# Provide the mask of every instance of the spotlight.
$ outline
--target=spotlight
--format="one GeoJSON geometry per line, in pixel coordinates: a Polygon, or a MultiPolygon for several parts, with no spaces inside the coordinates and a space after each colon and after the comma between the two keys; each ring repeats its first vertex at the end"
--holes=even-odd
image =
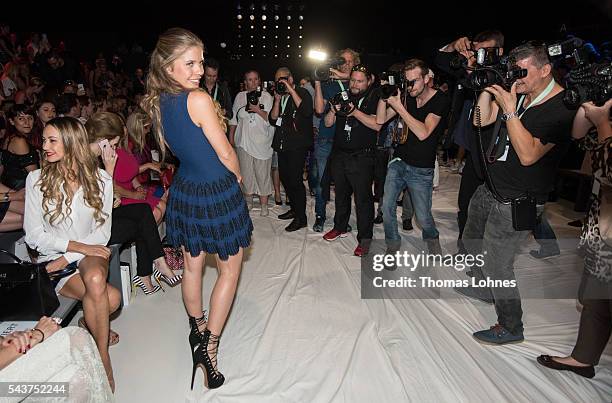
{"type": "Polygon", "coordinates": [[[274,18],[275,21],[278,21],[279,20],[279,16],[277,15],[275,15],[274,18]]]}
{"type": "Polygon", "coordinates": [[[287,53],[286,58],[289,58],[291,56],[288,54],[287,53]]]}
{"type": "Polygon", "coordinates": [[[298,54],[298,57],[301,58],[302,58],[302,54],[298,54]]]}
{"type": "Polygon", "coordinates": [[[263,34],[262,39],[266,39],[266,36],[264,35],[263,34]]]}
{"type": "Polygon", "coordinates": [[[252,44],[249,46],[252,48],[255,46],[252,44]]]}
{"type": "Polygon", "coordinates": [[[254,29],[254,26],[252,25],[249,27],[252,29],[254,29]]]}
{"type": "Polygon", "coordinates": [[[267,46],[264,44],[263,43],[262,48],[265,48],[267,46]]]}
{"type": "Polygon", "coordinates": [[[275,28],[278,29],[280,27],[277,25],[275,25],[275,28]]]}
{"type": "Polygon", "coordinates": [[[287,48],[290,48],[290,44],[287,44],[287,48]]]}
{"type": "Polygon", "coordinates": [[[303,47],[300,45],[298,45],[298,48],[301,49],[303,47]]]}
{"type": "Polygon", "coordinates": [[[264,25],[261,27],[265,30],[267,27],[268,26],[264,25]]]}
{"type": "Polygon", "coordinates": [[[266,21],[267,17],[266,15],[262,15],[261,18],[263,21],[266,21]]]}
{"type": "Polygon", "coordinates": [[[242,20],[243,16],[240,14],[238,14],[237,17],[238,20],[242,20]]]}
{"type": "Polygon", "coordinates": [[[276,38],[274,39],[278,39],[278,35],[273,36],[276,38]]]}
{"type": "Polygon", "coordinates": [[[288,16],[286,17],[289,22],[291,20],[291,16],[290,15],[286,15],[288,16]]]}
{"type": "Polygon", "coordinates": [[[276,58],[279,56],[276,54],[273,56],[276,58]]]}
{"type": "Polygon", "coordinates": [[[302,15],[300,15],[299,18],[300,22],[301,21],[304,19],[302,15]]]}
{"type": "Polygon", "coordinates": [[[289,26],[287,26],[287,30],[290,30],[292,28],[289,26]]]}
{"type": "Polygon", "coordinates": [[[303,28],[300,24],[299,29],[301,30],[303,28]]]}
{"type": "Polygon", "coordinates": [[[287,39],[290,39],[290,35],[289,36],[288,34],[287,39]]]}
{"type": "Polygon", "coordinates": [[[252,35],[249,37],[252,39],[255,37],[252,35]]]}
{"type": "Polygon", "coordinates": [[[308,57],[311,59],[318,61],[325,61],[327,58],[327,53],[323,51],[319,50],[315,50],[313,49],[308,52],[308,57]]]}
{"type": "Polygon", "coordinates": [[[255,18],[255,16],[251,14],[249,17],[249,18],[252,22],[255,18]]]}
{"type": "Polygon", "coordinates": [[[223,43],[220,43],[220,47],[224,49],[225,49],[227,45],[225,42],[221,42],[223,43]]]}
{"type": "Polygon", "coordinates": [[[299,35],[299,39],[302,39],[302,35],[299,35]]]}

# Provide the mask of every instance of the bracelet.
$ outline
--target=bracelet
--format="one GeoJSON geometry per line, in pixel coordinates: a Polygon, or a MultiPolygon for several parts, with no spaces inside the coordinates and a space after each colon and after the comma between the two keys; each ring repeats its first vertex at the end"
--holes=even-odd
{"type": "Polygon", "coordinates": [[[33,328],[32,331],[36,331],[40,332],[40,333],[42,336],[42,340],[40,342],[42,343],[44,341],[45,337],[44,332],[43,333],[40,329],[36,328],[33,328]]]}
{"type": "Polygon", "coordinates": [[[518,118],[519,116],[517,112],[515,111],[513,112],[507,113],[503,113],[502,115],[502,119],[503,121],[507,121],[514,118],[518,118]]]}
{"type": "Polygon", "coordinates": [[[9,192],[5,192],[4,195],[3,202],[8,202],[9,200],[9,192]]]}

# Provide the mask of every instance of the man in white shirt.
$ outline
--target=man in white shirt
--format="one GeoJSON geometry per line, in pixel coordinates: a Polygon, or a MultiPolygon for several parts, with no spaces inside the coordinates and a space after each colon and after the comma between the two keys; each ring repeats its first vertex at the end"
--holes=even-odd
{"type": "Polygon", "coordinates": [[[244,81],[246,90],[237,94],[233,107],[233,118],[229,121],[230,129],[230,143],[235,146],[240,165],[240,169],[243,176],[242,190],[245,195],[250,210],[253,206],[253,195],[258,195],[261,203],[261,216],[268,216],[268,197],[273,191],[270,173],[272,160],[273,150],[271,146],[274,134],[274,129],[268,121],[268,114],[272,108],[273,102],[272,96],[261,88],[259,73],[253,69],[244,74],[244,81]]]}

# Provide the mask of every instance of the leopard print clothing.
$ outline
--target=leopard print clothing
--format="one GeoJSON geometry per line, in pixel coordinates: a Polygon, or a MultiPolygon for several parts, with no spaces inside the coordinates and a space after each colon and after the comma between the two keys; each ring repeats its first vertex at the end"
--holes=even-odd
{"type": "MultiPolygon", "coordinates": [[[[597,194],[592,194],[590,208],[587,215],[586,221],[583,227],[579,247],[585,251],[585,269],[599,280],[607,283],[612,281],[612,248],[602,240],[599,230],[599,220],[601,196],[601,189],[597,194]]],[[[608,138],[599,144],[596,131],[591,131],[583,140],[582,147],[591,153],[592,169],[596,181],[602,178],[612,181],[612,137],[608,138]]]]}

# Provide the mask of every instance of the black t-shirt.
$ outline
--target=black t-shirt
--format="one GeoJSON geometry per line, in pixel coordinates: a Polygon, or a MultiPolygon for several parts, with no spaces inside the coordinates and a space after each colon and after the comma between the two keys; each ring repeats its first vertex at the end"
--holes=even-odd
{"type": "MultiPolygon", "coordinates": [[[[351,152],[375,147],[377,138],[377,131],[366,126],[353,116],[348,117],[337,116],[335,124],[334,149],[342,151],[347,151],[351,152]],[[350,132],[345,129],[348,124],[351,128],[350,132]]],[[[369,90],[361,97],[352,97],[352,102],[359,110],[368,115],[375,115],[379,97],[378,91],[369,90]],[[363,99],[360,104],[358,103],[363,99]]]]}
{"type": "MultiPolygon", "coordinates": [[[[446,118],[450,104],[449,98],[442,91],[437,91],[427,103],[419,108],[417,107],[415,98],[408,98],[406,109],[410,115],[421,122],[425,122],[427,116],[431,113],[441,117],[440,121],[434,130],[425,140],[420,140],[410,129],[409,131],[406,142],[397,146],[394,153],[394,157],[399,157],[407,164],[415,167],[428,168],[435,168],[436,149],[441,135],[444,129],[444,119],[446,118]]],[[[401,124],[405,125],[405,121],[401,124]]]]}
{"type": "MultiPolygon", "coordinates": [[[[288,95],[288,99],[284,112],[279,104],[279,117],[282,118],[280,127],[276,125],[277,119],[269,118],[270,123],[275,126],[275,132],[272,146],[275,151],[288,151],[307,148],[311,147],[313,143],[313,129],[312,125],[313,107],[313,100],[309,92],[305,89],[298,86],[295,90],[302,100],[300,106],[296,109],[292,96],[288,95]]],[[[280,102],[282,106],[282,98],[280,102]]]]}
{"type": "MultiPolygon", "coordinates": [[[[545,203],[550,192],[553,188],[556,173],[559,163],[571,141],[571,127],[576,112],[567,108],[562,102],[563,91],[542,104],[531,107],[521,116],[521,122],[528,131],[545,145],[552,142],[555,146],[544,155],[535,163],[529,166],[523,166],[509,139],[508,140],[509,150],[505,161],[497,160],[493,163],[488,165],[488,170],[497,192],[505,198],[514,198],[523,196],[527,193],[536,197],[539,203],[545,203]]],[[[483,130],[483,145],[486,150],[492,135],[494,125],[490,125],[483,130]]],[[[507,130],[502,122],[499,138],[503,141],[506,137],[507,130]]]]}

